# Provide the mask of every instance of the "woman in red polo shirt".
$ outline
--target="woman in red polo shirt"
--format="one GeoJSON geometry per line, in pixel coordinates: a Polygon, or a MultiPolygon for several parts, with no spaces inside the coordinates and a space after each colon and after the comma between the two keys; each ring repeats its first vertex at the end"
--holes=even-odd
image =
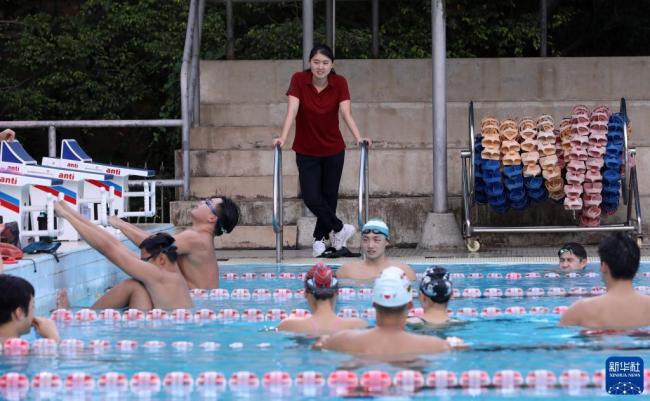
{"type": "Polygon", "coordinates": [[[317,218],[313,236],[313,257],[319,257],[326,249],[325,241],[330,238],[332,247],[339,251],[356,231],[353,225],[343,223],[336,215],[339,185],[343,169],[345,153],[345,144],[339,128],[339,112],[358,143],[371,141],[367,138],[362,138],[358,128],[352,117],[350,96],[346,79],[333,71],[334,55],[327,45],[319,45],[310,50],[310,69],[293,74],[288,92],[288,107],[280,137],[274,139],[273,144],[282,146],[287,139],[291,125],[296,121],[295,138],[292,148],[296,153],[296,159],[302,196],[306,205],[317,218]]]}

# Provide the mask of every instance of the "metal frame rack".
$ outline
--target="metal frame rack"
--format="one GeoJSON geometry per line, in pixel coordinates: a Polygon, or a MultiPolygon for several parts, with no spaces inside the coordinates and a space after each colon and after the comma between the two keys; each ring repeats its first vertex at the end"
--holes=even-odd
{"type": "Polygon", "coordinates": [[[473,101],[469,105],[469,136],[470,150],[461,150],[461,167],[463,198],[463,219],[462,232],[468,251],[477,252],[480,248],[478,234],[485,233],[517,234],[522,233],[561,233],[584,232],[609,232],[620,231],[629,232],[636,236],[639,246],[642,242],[642,215],[640,202],[635,159],[636,155],[636,148],[629,147],[628,138],[627,116],[625,99],[623,97],[620,102],[620,111],[624,116],[624,158],[623,165],[625,173],[622,177],[621,183],[623,204],[627,206],[626,218],[624,222],[602,225],[595,227],[567,226],[512,226],[504,227],[475,225],[472,214],[472,207],[476,204],[475,200],[474,185],[475,180],[474,171],[475,139],[474,112],[473,101]],[[632,213],[634,208],[634,217],[632,213]]]}

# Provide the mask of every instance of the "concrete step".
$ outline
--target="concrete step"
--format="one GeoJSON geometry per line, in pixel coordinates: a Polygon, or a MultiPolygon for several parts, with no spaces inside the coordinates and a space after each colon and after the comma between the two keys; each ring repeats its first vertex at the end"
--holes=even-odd
{"type": "MultiPolygon", "coordinates": [[[[365,102],[353,101],[352,107],[354,119],[363,135],[372,138],[375,148],[417,148],[432,145],[432,111],[430,102],[365,102]]],[[[286,111],[286,103],[251,103],[245,104],[230,103],[226,104],[203,104],[201,117],[202,131],[193,137],[216,135],[206,127],[214,126],[236,131],[236,127],[246,127],[252,130],[259,126],[278,127],[273,133],[278,134],[286,111]]],[[[475,116],[477,128],[481,118],[487,115],[493,115],[499,118],[533,116],[550,113],[558,122],[562,118],[570,115],[572,107],[577,104],[584,104],[590,107],[605,104],[618,112],[619,100],[595,99],[572,101],[485,101],[475,102],[475,116]]],[[[470,97],[465,101],[447,103],[447,117],[448,147],[468,147],[468,108],[470,97]]],[[[650,125],[650,101],[628,101],[628,114],[634,127],[644,127],[650,125]]],[[[259,141],[257,137],[251,140],[244,135],[238,144],[231,148],[253,148],[259,141]]],[[[631,139],[633,144],[650,146],[650,137],[633,134],[631,139]]],[[[345,142],[352,143],[353,139],[344,123],[340,123],[345,142]]],[[[217,139],[199,139],[199,144],[215,142],[217,139]]],[[[236,145],[237,138],[223,140],[236,145]]],[[[284,148],[290,150],[291,139],[284,148]]],[[[191,144],[193,150],[202,146],[191,144]]]]}
{"type": "MultiPolygon", "coordinates": [[[[650,59],[646,57],[572,58],[543,58],[447,59],[447,94],[449,101],[465,101],[471,99],[482,101],[502,100],[507,101],[553,101],[559,99],[574,101],[585,99],[616,99],[624,95],[629,99],[647,99],[650,77],[650,59]]],[[[292,73],[302,69],[300,60],[243,60],[239,61],[201,61],[201,101],[205,103],[258,102],[284,102],[292,73]]],[[[336,60],[336,71],[347,78],[353,101],[430,101],[432,89],[431,59],[409,59],[391,60],[379,59],[375,60],[336,60]]]]}
{"type": "MultiPolygon", "coordinates": [[[[190,193],[193,198],[203,198],[221,194],[225,194],[230,197],[251,199],[260,198],[272,198],[273,194],[273,176],[250,176],[238,177],[190,177],[190,193]]],[[[298,197],[299,189],[298,176],[285,175],[283,178],[283,194],[285,198],[294,198],[298,197]]]]}
{"type": "MultiPolygon", "coordinates": [[[[194,177],[239,177],[272,176],[274,165],[274,153],[271,147],[264,149],[211,150],[190,150],[190,175],[194,177]]],[[[294,176],[298,174],[295,162],[295,153],[289,149],[282,152],[282,160],[283,174],[286,176],[294,176]]],[[[181,170],[182,162],[180,151],[176,151],[176,167],[177,177],[181,170]]]]}
{"type": "MultiPolygon", "coordinates": [[[[205,196],[214,193],[216,184],[208,178],[197,180],[198,177],[231,177],[228,182],[234,190],[270,198],[272,194],[272,182],[273,154],[272,150],[226,150],[222,151],[191,151],[191,174],[196,183],[202,187],[191,189],[205,196]],[[237,187],[237,179],[232,177],[251,177],[250,182],[260,183],[259,188],[243,188],[246,181],[242,181],[241,189],[237,187]],[[269,178],[259,178],[265,175],[269,178]]],[[[432,149],[373,149],[369,155],[369,165],[370,193],[374,196],[389,196],[398,194],[402,196],[415,196],[431,194],[432,188],[432,149]]],[[[346,160],[339,192],[342,196],[358,196],[359,149],[349,149],[346,153],[346,160]]],[[[461,186],[460,177],[460,154],[458,149],[450,149],[448,153],[448,185],[450,193],[459,195],[461,186]]],[[[293,152],[286,150],[283,154],[283,169],[285,180],[285,193],[292,196],[297,190],[292,186],[297,173],[293,152]]],[[[177,153],[176,172],[180,175],[180,154],[177,153]]]]}
{"type": "MultiPolygon", "coordinates": [[[[279,136],[281,126],[236,126],[222,127],[206,126],[191,129],[190,134],[190,143],[191,149],[201,150],[204,149],[216,150],[221,149],[244,149],[261,148],[270,149],[273,138],[279,136]]],[[[293,142],[293,128],[290,133],[289,143],[293,142]]]]}
{"type": "MultiPolygon", "coordinates": [[[[215,238],[214,243],[215,249],[271,249],[275,248],[276,244],[275,234],[271,226],[239,226],[229,234],[225,234],[215,238]]],[[[296,248],[297,230],[296,226],[283,226],[283,244],[285,248],[296,248]]]]}

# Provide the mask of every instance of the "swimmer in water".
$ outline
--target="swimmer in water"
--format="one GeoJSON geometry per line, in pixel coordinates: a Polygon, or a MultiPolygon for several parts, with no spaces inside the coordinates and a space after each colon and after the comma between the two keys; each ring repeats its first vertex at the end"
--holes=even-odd
{"type": "Polygon", "coordinates": [[[59,341],[60,339],[57,327],[51,319],[35,316],[35,291],[33,285],[22,278],[6,274],[0,274],[0,340],[11,338],[17,338],[28,333],[33,326],[37,332],[41,337],[59,341]]]}
{"type": "Polygon", "coordinates": [[[367,280],[372,280],[380,276],[381,273],[390,266],[395,266],[403,270],[411,281],[416,279],[415,271],[407,264],[391,260],[386,255],[386,248],[389,242],[390,232],[388,227],[385,222],[380,219],[371,219],[362,227],[361,234],[361,249],[364,256],[365,260],[345,264],[338,269],[337,276],[342,279],[367,280]]]}
{"type": "Polygon", "coordinates": [[[305,297],[312,312],[312,316],[306,317],[293,317],[285,319],[278,325],[278,331],[285,331],[298,333],[302,333],[313,336],[332,333],[338,331],[349,329],[359,329],[368,327],[368,323],[364,320],[360,319],[349,319],[341,318],[336,315],[335,310],[338,287],[338,281],[332,270],[320,261],[310,269],[305,278],[304,284],[305,290],[305,297]]]}
{"type": "Polygon", "coordinates": [[[377,324],[375,328],[364,330],[346,330],[324,337],[315,344],[313,348],[319,348],[388,360],[410,358],[414,355],[439,353],[451,350],[452,342],[454,346],[462,344],[462,340],[455,338],[451,338],[446,341],[438,337],[408,333],[404,329],[409,308],[412,304],[411,294],[403,281],[392,274],[382,274],[375,282],[372,295],[373,305],[376,310],[377,324]]]}
{"type": "Polygon", "coordinates": [[[566,273],[584,270],[588,262],[587,252],[583,246],[575,242],[570,242],[565,244],[558,250],[558,254],[560,271],[566,273]]]}
{"type": "Polygon", "coordinates": [[[431,266],[425,272],[419,287],[419,299],[424,310],[424,314],[419,317],[412,317],[407,320],[407,326],[412,328],[431,327],[437,327],[460,321],[449,318],[447,310],[448,308],[448,303],[452,296],[452,284],[449,278],[449,274],[445,268],[437,266],[431,266]]]}
{"type": "Polygon", "coordinates": [[[580,326],[592,329],[634,329],[650,325],[650,296],[642,295],[634,289],[633,280],[639,268],[640,250],[634,239],[622,233],[617,233],[602,240],[599,245],[598,252],[600,259],[600,271],[607,290],[606,294],[599,296],[580,300],[573,304],[563,315],[559,324],[563,326],[580,326]]]}

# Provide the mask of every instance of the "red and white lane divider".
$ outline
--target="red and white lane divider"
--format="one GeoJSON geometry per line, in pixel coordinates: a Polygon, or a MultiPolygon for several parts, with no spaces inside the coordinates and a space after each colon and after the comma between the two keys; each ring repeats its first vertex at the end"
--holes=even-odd
{"type": "MultiPolygon", "coordinates": [[[[526,289],[519,287],[509,287],[505,288],[491,287],[482,290],[476,287],[456,288],[452,290],[452,298],[463,298],[467,299],[478,298],[520,298],[559,297],[572,296],[576,297],[601,295],[606,292],[606,288],[602,286],[582,287],[580,285],[567,288],[559,287],[531,287],[526,289]]],[[[218,296],[207,295],[203,294],[211,294],[217,290],[191,290],[191,295],[196,299],[217,299],[221,300],[230,299],[238,301],[261,301],[265,300],[284,301],[304,297],[304,289],[293,290],[286,288],[278,288],[274,289],[260,288],[252,290],[240,288],[230,290],[218,288],[218,296]]],[[[338,294],[341,299],[370,299],[373,291],[369,288],[359,288],[343,287],[338,290],[338,294]]],[[[86,310],[82,310],[73,315],[63,312],[59,320],[71,321],[110,320],[110,317],[104,317],[100,314],[95,317],[86,310]]],[[[650,295],[650,286],[636,286],[635,289],[642,294],[650,295]]],[[[418,293],[414,288],[413,295],[417,297],[418,293]]],[[[110,312],[114,316],[114,311],[110,312]]]]}
{"type": "MultiPolygon", "coordinates": [[[[490,272],[486,273],[476,272],[469,273],[455,272],[450,273],[450,280],[477,279],[496,279],[515,280],[537,278],[595,278],[600,277],[598,273],[590,271],[586,272],[579,272],[561,273],[552,271],[550,272],[508,272],[504,273],[498,272],[490,272]]],[[[285,272],[277,274],[268,272],[264,273],[245,272],[241,273],[231,272],[226,273],[222,273],[221,278],[225,280],[271,280],[275,279],[290,280],[298,280],[303,281],[306,273],[302,272],[297,274],[289,272],[285,272]]],[[[641,277],[650,278],[650,272],[640,272],[641,277]]],[[[418,280],[423,277],[423,273],[419,272],[415,274],[418,280]]]]}
{"type": "MultiPolygon", "coordinates": [[[[524,372],[508,369],[498,370],[491,375],[485,370],[476,369],[459,372],[438,370],[427,373],[411,370],[401,370],[394,373],[380,370],[372,370],[359,373],[341,369],[327,374],[315,371],[304,371],[293,375],[285,371],[269,371],[259,375],[250,371],[237,371],[228,376],[221,372],[205,371],[194,377],[188,372],[179,371],[169,372],[161,376],[153,372],[138,372],[129,377],[119,372],[105,372],[95,377],[85,372],[73,372],[64,376],[51,372],[41,372],[32,376],[31,381],[26,374],[10,372],[0,375],[0,395],[13,394],[26,394],[30,389],[34,392],[51,394],[61,391],[82,393],[97,390],[101,392],[125,392],[129,390],[140,395],[155,394],[162,390],[173,395],[185,395],[196,391],[208,394],[219,394],[229,389],[234,392],[245,392],[257,389],[261,386],[265,391],[278,392],[287,391],[294,387],[301,391],[308,389],[321,389],[327,386],[337,395],[360,389],[369,392],[383,392],[391,388],[402,391],[413,392],[424,387],[442,389],[498,389],[505,391],[522,388],[530,388],[538,390],[564,388],[573,391],[586,388],[603,388],[605,375],[604,370],[598,370],[592,374],[582,369],[568,369],[557,374],[551,370],[539,369],[524,372]]],[[[644,369],[646,391],[650,391],[650,369],[644,369]]]]}
{"type": "MultiPolygon", "coordinates": [[[[225,308],[220,310],[202,309],[194,312],[190,310],[178,309],[169,314],[158,313],[156,318],[149,318],[152,311],[146,313],[138,310],[132,309],[125,311],[120,320],[109,320],[105,322],[132,322],[165,321],[178,324],[193,322],[206,322],[210,321],[231,322],[239,321],[252,322],[269,322],[280,321],[290,317],[311,317],[311,312],[305,309],[297,309],[287,310],[279,308],[265,310],[254,308],[239,309],[225,308]]],[[[483,308],[465,307],[455,309],[448,309],[448,315],[453,316],[489,316],[512,315],[523,315],[527,314],[536,315],[552,313],[557,315],[562,313],[569,307],[564,305],[551,308],[544,306],[532,306],[527,309],[521,306],[514,305],[505,307],[489,306],[483,308]]],[[[336,315],[345,318],[352,318],[375,319],[376,313],[374,308],[367,308],[362,310],[346,307],[340,309],[336,315]]],[[[56,348],[74,348],[76,344],[66,341],[58,345],[43,338],[37,345],[44,355],[50,350],[56,350],[56,348]]],[[[55,310],[50,317],[55,321],[65,323],[70,321],[61,318],[63,310],[55,310]]],[[[425,312],[420,307],[410,309],[409,316],[414,317],[420,316],[425,312]]],[[[21,342],[11,348],[20,353],[21,342]]],[[[97,347],[101,348],[103,343],[92,343],[97,347]]]]}

